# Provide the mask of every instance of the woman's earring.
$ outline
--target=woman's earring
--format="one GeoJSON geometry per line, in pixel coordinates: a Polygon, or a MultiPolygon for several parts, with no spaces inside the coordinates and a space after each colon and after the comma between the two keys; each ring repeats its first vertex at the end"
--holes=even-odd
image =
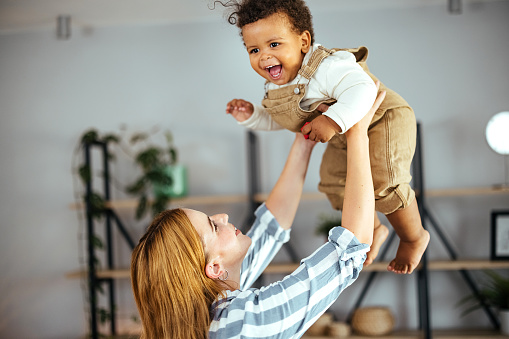
{"type": "Polygon", "coordinates": [[[218,278],[218,279],[223,281],[227,280],[228,276],[229,276],[229,272],[226,270],[225,269],[226,275],[227,276],[223,278],[219,277],[218,278]]]}

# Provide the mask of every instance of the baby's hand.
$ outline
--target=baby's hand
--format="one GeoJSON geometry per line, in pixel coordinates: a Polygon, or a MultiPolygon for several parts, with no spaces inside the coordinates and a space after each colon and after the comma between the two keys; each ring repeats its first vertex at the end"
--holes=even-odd
{"type": "Polygon", "coordinates": [[[254,106],[249,102],[242,99],[234,99],[227,103],[226,112],[227,114],[231,114],[238,122],[242,122],[250,118],[254,110],[254,106]]]}
{"type": "Polygon", "coordinates": [[[329,141],[337,132],[341,131],[340,127],[330,118],[324,115],[320,115],[309,123],[304,126],[301,131],[304,135],[308,134],[310,140],[316,141],[324,143],[329,141]]]}

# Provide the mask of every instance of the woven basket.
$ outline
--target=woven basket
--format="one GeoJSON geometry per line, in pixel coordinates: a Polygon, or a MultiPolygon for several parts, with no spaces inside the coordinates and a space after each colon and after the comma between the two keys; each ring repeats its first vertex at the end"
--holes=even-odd
{"type": "Polygon", "coordinates": [[[317,320],[306,332],[307,335],[312,336],[321,336],[326,335],[327,329],[328,331],[329,326],[333,321],[333,315],[330,313],[324,313],[321,317],[317,319],[317,320]]]}
{"type": "Polygon", "coordinates": [[[361,335],[374,336],[386,335],[392,331],[395,323],[394,318],[390,310],[386,307],[365,307],[356,309],[352,318],[352,327],[353,331],[361,335]]]}
{"type": "Polygon", "coordinates": [[[327,331],[328,336],[332,337],[333,338],[345,338],[350,336],[351,332],[350,326],[346,323],[342,322],[332,322],[328,327],[328,333],[327,331]]]}

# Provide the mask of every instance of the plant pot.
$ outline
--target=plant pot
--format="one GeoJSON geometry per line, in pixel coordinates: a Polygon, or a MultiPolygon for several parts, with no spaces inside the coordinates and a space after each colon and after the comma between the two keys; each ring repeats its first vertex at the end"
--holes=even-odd
{"type": "Polygon", "coordinates": [[[187,167],[183,165],[177,164],[178,165],[167,166],[164,170],[172,179],[172,184],[163,186],[158,185],[154,185],[154,195],[162,195],[173,198],[177,198],[187,196],[188,190],[187,167]]]}
{"type": "Polygon", "coordinates": [[[505,335],[509,335],[509,309],[508,309],[499,310],[500,327],[501,333],[505,335]]]}

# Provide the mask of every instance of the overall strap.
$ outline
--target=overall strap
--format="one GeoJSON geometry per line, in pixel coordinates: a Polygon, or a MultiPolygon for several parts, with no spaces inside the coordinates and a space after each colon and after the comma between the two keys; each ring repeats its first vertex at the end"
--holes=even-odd
{"type": "Polygon", "coordinates": [[[298,73],[305,78],[309,80],[313,75],[316,71],[322,61],[327,57],[331,55],[339,49],[328,49],[320,45],[312,54],[306,65],[303,65],[300,69],[298,73]]]}

